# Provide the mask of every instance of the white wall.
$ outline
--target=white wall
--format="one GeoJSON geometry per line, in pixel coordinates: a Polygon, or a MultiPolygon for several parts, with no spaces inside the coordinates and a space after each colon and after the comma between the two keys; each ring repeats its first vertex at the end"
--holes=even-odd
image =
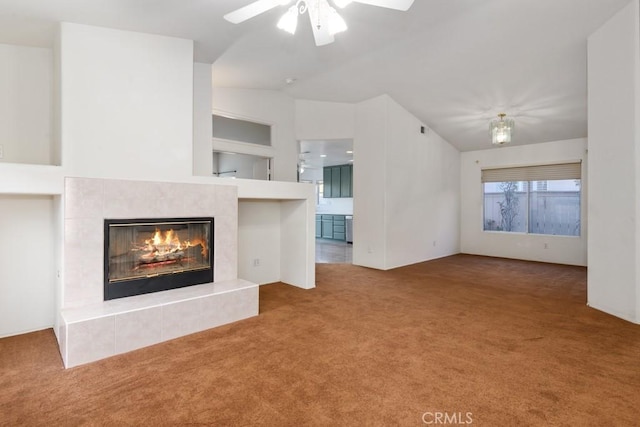
{"type": "Polygon", "coordinates": [[[356,135],[354,141],[354,205],[354,264],[383,269],[388,269],[454,254],[459,251],[459,193],[460,174],[459,151],[433,132],[420,134],[421,122],[389,97],[385,95],[358,104],[356,108],[356,135]]]}
{"type": "Polygon", "coordinates": [[[588,302],[590,306],[640,324],[640,228],[637,224],[640,219],[640,121],[640,8],[638,0],[634,0],[588,39],[589,109],[589,211],[588,302]]]}
{"type": "Polygon", "coordinates": [[[555,263],[587,266],[587,197],[588,193],[586,139],[569,140],[520,146],[511,146],[461,153],[461,249],[463,253],[555,263]],[[582,160],[581,227],[581,237],[559,236],[513,233],[489,232],[483,231],[483,191],[480,179],[482,169],[501,167],[522,166],[568,162],[582,160]]]}
{"type": "Polygon", "coordinates": [[[239,261],[238,270],[238,277],[259,284],[271,283],[281,280],[280,269],[281,260],[279,247],[281,243],[281,227],[280,223],[281,207],[280,201],[250,200],[240,200],[238,206],[238,257],[239,261]],[[254,264],[254,260],[258,260],[259,265],[254,264]]]}
{"type": "Polygon", "coordinates": [[[3,149],[3,157],[0,162],[7,162],[37,164],[52,164],[52,143],[53,67],[53,55],[51,49],[0,44],[0,144],[3,149]]]}
{"type": "Polygon", "coordinates": [[[318,205],[316,209],[317,213],[352,215],[353,214],[354,198],[321,198],[318,205]]]}
{"type": "Polygon", "coordinates": [[[61,58],[63,164],[69,173],[76,176],[156,180],[168,181],[192,175],[193,103],[193,41],[187,40],[73,24],[63,23],[61,27],[61,58]]]}
{"type": "Polygon", "coordinates": [[[252,147],[251,144],[235,143],[229,143],[213,147],[217,150],[224,151],[234,151],[261,156],[273,157],[272,166],[272,180],[295,182],[297,178],[297,146],[294,133],[294,100],[287,95],[281,92],[265,90],[222,88],[213,87],[212,106],[215,113],[227,116],[272,125],[272,150],[259,146],[252,147]]]}
{"type": "Polygon", "coordinates": [[[0,246],[0,337],[48,328],[54,324],[55,293],[54,256],[54,226],[53,198],[49,196],[22,196],[0,195],[0,234],[4,243],[0,246]]]}
{"type": "Polygon", "coordinates": [[[423,124],[390,98],[387,103],[388,113],[388,137],[385,163],[387,170],[385,215],[387,227],[386,231],[387,247],[386,268],[392,268],[458,253],[459,245],[460,161],[458,150],[433,132],[426,134],[420,134],[420,128],[423,124]]]}
{"type": "Polygon", "coordinates": [[[300,180],[313,181],[311,182],[323,181],[323,168],[321,167],[314,168],[316,167],[312,168],[306,168],[303,173],[300,174],[300,180]]]}
{"type": "Polygon", "coordinates": [[[337,139],[349,139],[354,137],[355,133],[355,104],[316,101],[308,100],[295,100],[295,135],[298,140],[337,139]]]}
{"type": "MultiPolygon", "coordinates": [[[[282,251],[278,256],[288,258],[305,254],[308,263],[298,265],[276,262],[281,271],[281,280],[293,278],[293,285],[309,288],[315,285],[314,245],[304,233],[313,234],[314,219],[312,210],[306,208],[315,204],[313,186],[288,182],[241,180],[224,180],[207,176],[194,176],[193,143],[195,126],[203,124],[210,130],[211,106],[205,107],[194,97],[195,85],[191,41],[73,24],[62,24],[55,62],[60,60],[60,97],[63,101],[60,109],[53,108],[54,114],[61,113],[62,166],[32,165],[0,162],[0,194],[42,195],[46,194],[55,196],[56,223],[48,227],[57,249],[62,246],[61,196],[64,192],[64,180],[67,176],[189,183],[216,183],[237,186],[239,198],[267,199],[285,203],[294,200],[306,207],[294,212],[297,230],[287,230],[287,245],[276,249],[282,251]],[[194,105],[200,105],[199,112],[194,112],[194,105]]],[[[284,112],[271,112],[290,118],[286,127],[291,140],[292,174],[295,181],[296,147],[293,136],[293,101],[287,97],[282,97],[284,112]]],[[[59,268],[64,278],[63,253],[51,247],[49,255],[56,262],[39,264],[38,272],[49,278],[55,277],[59,268]]],[[[21,324],[39,316],[27,307],[12,313],[8,334],[21,333],[21,324]]],[[[12,205],[5,214],[21,218],[38,213],[41,209],[33,205],[27,210],[12,205]]],[[[61,288],[62,279],[55,279],[50,283],[40,282],[44,289],[53,291],[56,284],[61,288]]],[[[198,66],[195,75],[200,87],[207,68],[198,66]]],[[[57,299],[44,293],[50,301],[42,306],[52,312],[57,299]]],[[[21,295],[11,299],[28,298],[28,289],[23,287],[21,295]]],[[[261,104],[267,111],[275,95],[261,104]]],[[[0,302],[8,297],[0,286],[0,302]]],[[[273,226],[280,229],[282,220],[280,216],[273,226]]],[[[54,326],[52,320],[41,327],[54,326]]],[[[272,108],[281,108],[276,101],[272,108]]],[[[5,282],[1,272],[0,281],[5,282]]]]}
{"type": "Polygon", "coordinates": [[[356,112],[354,146],[353,191],[356,196],[354,201],[353,246],[353,264],[362,266],[382,269],[386,268],[385,256],[386,248],[386,183],[388,171],[385,164],[387,145],[387,97],[378,97],[363,102],[356,105],[356,112]]]}
{"type": "Polygon", "coordinates": [[[212,172],[212,93],[211,80],[212,68],[210,64],[194,63],[193,76],[193,106],[193,175],[212,177],[212,172]]]}
{"type": "Polygon", "coordinates": [[[288,200],[281,202],[281,240],[280,244],[281,262],[281,277],[283,282],[307,289],[315,286],[315,206],[303,200],[288,200]],[[301,246],[314,249],[309,251],[296,250],[301,246]],[[306,268],[307,265],[314,265],[313,269],[306,268]]]}

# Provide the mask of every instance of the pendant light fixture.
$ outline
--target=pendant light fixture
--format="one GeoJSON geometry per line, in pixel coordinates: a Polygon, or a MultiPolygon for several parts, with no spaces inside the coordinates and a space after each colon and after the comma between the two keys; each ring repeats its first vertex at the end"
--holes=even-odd
{"type": "Polygon", "coordinates": [[[498,119],[495,119],[490,122],[489,129],[492,144],[497,145],[501,145],[512,142],[512,136],[515,125],[514,119],[505,119],[506,115],[507,114],[503,113],[498,114],[498,119]]]}

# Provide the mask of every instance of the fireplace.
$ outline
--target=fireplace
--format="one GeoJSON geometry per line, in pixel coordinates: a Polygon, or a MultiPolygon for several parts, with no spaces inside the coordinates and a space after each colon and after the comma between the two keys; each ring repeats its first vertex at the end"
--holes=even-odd
{"type": "Polygon", "coordinates": [[[174,218],[170,219],[104,219],[104,300],[107,300],[213,282],[213,218],[174,218]]]}

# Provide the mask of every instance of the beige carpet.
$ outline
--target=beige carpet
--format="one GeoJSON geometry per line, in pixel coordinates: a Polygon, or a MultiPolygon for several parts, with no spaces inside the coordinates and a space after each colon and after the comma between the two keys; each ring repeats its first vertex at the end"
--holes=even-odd
{"type": "Polygon", "coordinates": [[[634,426],[640,423],[640,327],[589,308],[585,304],[586,270],[582,268],[460,255],[386,272],[345,265],[329,264],[317,265],[317,288],[307,291],[280,284],[263,286],[260,291],[261,316],[83,366],[64,371],[52,330],[48,330],[0,340],[0,425],[264,425],[268,426],[301,425],[397,425],[418,426],[436,419],[468,423],[480,426],[634,426]]]}

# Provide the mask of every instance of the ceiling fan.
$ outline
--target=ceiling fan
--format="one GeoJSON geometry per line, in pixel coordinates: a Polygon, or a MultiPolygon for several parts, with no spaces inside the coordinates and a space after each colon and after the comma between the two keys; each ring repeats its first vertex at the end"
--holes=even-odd
{"type": "MultiPolygon", "coordinates": [[[[277,27],[292,34],[296,31],[298,16],[308,12],[309,17],[316,45],[320,46],[332,43],[334,39],[334,35],[347,29],[345,21],[330,4],[329,0],[257,0],[225,15],[224,19],[234,24],[238,24],[279,6],[286,6],[292,4],[280,19],[277,27]]],[[[408,10],[415,0],[331,0],[332,4],[341,9],[353,2],[403,11],[408,10]]]]}
{"type": "Polygon", "coordinates": [[[318,169],[322,167],[323,166],[319,166],[312,164],[308,163],[307,156],[307,155],[312,154],[311,151],[306,151],[299,153],[299,155],[298,168],[300,173],[303,173],[305,169],[318,169]]]}

